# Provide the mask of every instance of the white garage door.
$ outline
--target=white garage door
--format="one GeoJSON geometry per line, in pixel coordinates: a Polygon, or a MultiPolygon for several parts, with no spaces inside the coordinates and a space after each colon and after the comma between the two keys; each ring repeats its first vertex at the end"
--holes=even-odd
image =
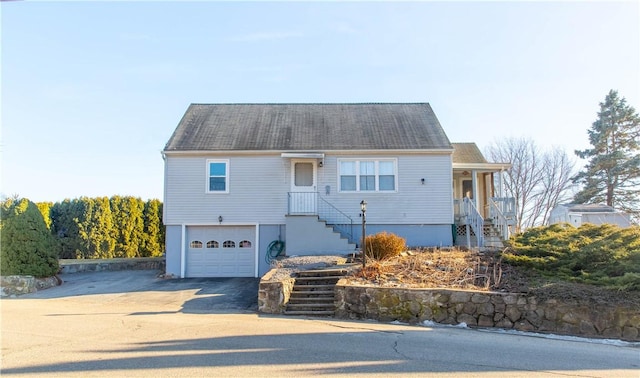
{"type": "Polygon", "coordinates": [[[187,236],[185,277],[255,277],[255,226],[188,226],[186,230],[187,236]]]}

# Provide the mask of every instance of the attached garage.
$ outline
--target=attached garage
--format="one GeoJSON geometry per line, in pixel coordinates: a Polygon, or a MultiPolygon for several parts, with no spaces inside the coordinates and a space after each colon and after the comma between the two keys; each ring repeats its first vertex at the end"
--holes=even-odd
{"type": "Polygon", "coordinates": [[[256,226],[186,226],[185,264],[185,277],[255,277],[257,264],[256,257],[256,226]]]}

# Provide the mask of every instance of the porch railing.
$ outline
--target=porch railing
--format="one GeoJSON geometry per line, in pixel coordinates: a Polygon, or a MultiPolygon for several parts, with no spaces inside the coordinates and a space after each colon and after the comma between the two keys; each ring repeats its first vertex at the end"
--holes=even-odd
{"type": "Polygon", "coordinates": [[[512,218],[507,216],[502,210],[505,206],[500,206],[500,204],[504,204],[508,202],[496,202],[496,198],[489,198],[489,215],[492,220],[493,225],[500,231],[502,240],[508,240],[510,235],[510,230],[509,228],[512,218]]]}
{"type": "Polygon", "coordinates": [[[288,192],[288,215],[316,215],[328,225],[332,226],[335,231],[339,233],[351,243],[355,243],[353,235],[353,230],[354,224],[353,219],[320,196],[318,192],[288,192]]]}
{"type": "Polygon", "coordinates": [[[471,227],[475,234],[478,247],[484,247],[484,220],[472,201],[468,197],[464,197],[461,206],[461,215],[465,218],[466,222],[465,222],[467,229],[467,247],[471,249],[470,237],[468,227],[471,227]]]}
{"type": "Polygon", "coordinates": [[[515,220],[516,210],[515,199],[512,197],[494,197],[490,199],[496,206],[500,211],[506,218],[510,225],[515,225],[515,220]]]}
{"type": "Polygon", "coordinates": [[[288,215],[317,215],[318,192],[288,192],[288,215]]]}

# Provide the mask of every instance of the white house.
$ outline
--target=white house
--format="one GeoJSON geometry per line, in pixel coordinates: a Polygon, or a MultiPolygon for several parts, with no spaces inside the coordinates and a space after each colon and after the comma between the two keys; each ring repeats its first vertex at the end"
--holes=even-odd
{"type": "Polygon", "coordinates": [[[630,215],[626,213],[617,211],[613,207],[602,204],[559,204],[551,210],[549,218],[549,224],[568,223],[579,228],[582,224],[589,223],[597,225],[606,224],[613,224],[622,227],[631,227],[630,215]]]}
{"type": "Polygon", "coordinates": [[[166,227],[166,272],[180,277],[259,276],[269,269],[267,255],[274,245],[285,246],[287,255],[350,253],[354,251],[361,237],[361,201],[367,201],[367,235],[386,230],[404,237],[410,246],[451,246],[460,232],[460,225],[471,223],[471,232],[482,236],[484,218],[503,218],[510,202],[495,197],[497,177],[493,175],[509,168],[509,164],[487,162],[473,143],[451,144],[429,104],[425,103],[368,103],[360,104],[191,104],[162,152],[165,163],[164,220],[166,227]]]}

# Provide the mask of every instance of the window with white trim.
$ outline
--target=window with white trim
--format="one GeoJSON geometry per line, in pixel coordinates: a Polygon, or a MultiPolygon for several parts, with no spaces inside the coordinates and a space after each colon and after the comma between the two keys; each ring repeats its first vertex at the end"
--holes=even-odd
{"type": "Polygon", "coordinates": [[[397,183],[397,163],[396,159],[386,159],[380,160],[364,159],[360,160],[354,159],[339,159],[339,190],[342,192],[362,192],[366,191],[385,192],[392,192],[396,191],[397,183]]]}
{"type": "Polygon", "coordinates": [[[229,193],[228,180],[229,164],[228,160],[207,160],[207,192],[212,193],[229,193]]]}

